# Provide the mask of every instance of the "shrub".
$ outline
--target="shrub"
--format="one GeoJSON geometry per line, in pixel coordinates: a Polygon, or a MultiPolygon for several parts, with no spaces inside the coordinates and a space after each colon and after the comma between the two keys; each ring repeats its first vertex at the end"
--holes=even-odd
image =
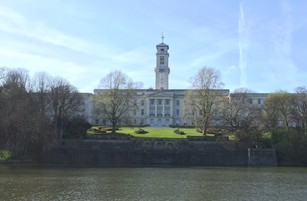
{"type": "Polygon", "coordinates": [[[179,131],[181,130],[177,129],[173,131],[175,132],[173,133],[181,135],[185,135],[184,131],[179,131]]]}
{"type": "Polygon", "coordinates": [[[143,129],[139,128],[138,130],[134,131],[136,134],[144,134],[149,133],[143,129]]]}
{"type": "Polygon", "coordinates": [[[112,131],[112,127],[108,126],[98,126],[97,128],[101,131],[112,131]]]}
{"type": "Polygon", "coordinates": [[[101,130],[96,128],[92,128],[88,130],[91,132],[98,133],[102,132],[101,131],[101,130]]]}
{"type": "Polygon", "coordinates": [[[6,160],[12,157],[12,152],[8,150],[0,150],[0,160],[6,160]]]}
{"type": "Polygon", "coordinates": [[[74,118],[67,123],[67,126],[64,132],[63,138],[83,138],[85,135],[88,129],[91,128],[91,124],[88,123],[87,120],[81,117],[78,117],[74,118]]]}

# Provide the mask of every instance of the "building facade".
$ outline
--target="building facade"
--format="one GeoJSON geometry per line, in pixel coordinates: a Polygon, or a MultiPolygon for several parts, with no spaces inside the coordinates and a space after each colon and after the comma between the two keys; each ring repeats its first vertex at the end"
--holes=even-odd
{"type": "MultiPolygon", "coordinates": [[[[134,102],[138,107],[130,114],[133,125],[147,125],[159,127],[165,127],[173,125],[184,126],[189,126],[193,125],[192,117],[185,114],[187,108],[185,108],[184,100],[187,89],[169,89],[169,76],[170,72],[169,61],[169,46],[163,42],[164,38],[162,35],[162,43],[156,45],[157,52],[156,53],[155,81],[155,89],[140,89],[136,90],[136,95],[134,102]]],[[[101,116],[102,115],[95,114],[93,99],[93,94],[84,94],[85,102],[84,109],[85,107],[85,116],[89,123],[98,125],[101,124],[108,124],[108,121],[101,116]]],[[[266,93],[249,93],[248,98],[250,103],[262,106],[267,95],[266,93]]],[[[228,89],[221,89],[222,93],[226,97],[232,97],[228,89]]]]}

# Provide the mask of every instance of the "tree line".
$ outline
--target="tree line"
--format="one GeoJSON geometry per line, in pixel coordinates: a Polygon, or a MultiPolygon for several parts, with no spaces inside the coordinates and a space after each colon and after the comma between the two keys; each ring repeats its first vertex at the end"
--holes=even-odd
{"type": "Polygon", "coordinates": [[[259,147],[266,146],[277,148],[280,159],[295,164],[307,164],[307,87],[297,87],[294,93],[290,93],[285,91],[279,91],[268,94],[265,100],[262,104],[253,104],[251,101],[253,91],[243,88],[237,89],[227,97],[221,90],[223,86],[219,71],[209,67],[204,67],[197,72],[191,79],[191,90],[188,90],[185,98],[186,110],[186,116],[192,119],[195,126],[206,135],[208,128],[218,126],[233,134],[238,142],[244,142],[251,146],[259,147]]]}
{"type": "MultiPolygon", "coordinates": [[[[234,135],[236,141],[245,143],[249,146],[259,147],[263,146],[277,148],[282,159],[297,163],[307,164],[307,89],[299,86],[293,94],[283,91],[278,91],[267,96],[263,104],[251,104],[250,99],[251,90],[243,88],[237,89],[231,94],[226,94],[222,89],[224,85],[218,71],[210,67],[204,66],[190,79],[191,89],[186,91],[185,100],[185,118],[191,120],[197,129],[205,135],[209,132],[208,128],[219,127],[234,135]]],[[[19,158],[25,157],[34,149],[39,150],[46,146],[56,142],[60,139],[70,137],[79,138],[86,133],[86,129],[90,126],[83,117],[84,102],[78,90],[63,78],[54,77],[42,72],[30,77],[28,71],[21,69],[0,68],[0,150],[7,149],[13,151],[14,155],[19,158]]],[[[112,132],[116,133],[116,128],[120,123],[131,124],[133,111],[138,109],[135,99],[136,89],[140,89],[140,84],[134,82],[125,74],[119,71],[112,71],[99,81],[101,90],[96,90],[94,96],[95,107],[98,118],[106,118],[112,125],[112,132]]]]}
{"type": "Polygon", "coordinates": [[[86,123],[82,115],[83,103],[82,97],[76,88],[63,78],[57,77],[53,77],[44,72],[37,73],[31,77],[27,71],[23,69],[18,69],[0,68],[0,146],[0,150],[8,150],[12,151],[13,155],[18,158],[23,158],[35,153],[40,153],[43,147],[51,144],[64,137],[77,134],[76,129],[80,128],[80,125],[85,125],[86,123]]]}

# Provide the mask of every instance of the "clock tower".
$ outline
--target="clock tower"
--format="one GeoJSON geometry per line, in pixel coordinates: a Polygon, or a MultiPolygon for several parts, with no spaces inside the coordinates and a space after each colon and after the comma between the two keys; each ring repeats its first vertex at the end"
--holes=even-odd
{"type": "Polygon", "coordinates": [[[168,45],[164,43],[164,34],[162,34],[162,43],[156,45],[157,52],[156,55],[156,65],[155,72],[156,76],[155,85],[155,89],[168,89],[168,79],[170,71],[170,69],[168,65],[169,55],[168,51],[169,47],[168,45]]]}

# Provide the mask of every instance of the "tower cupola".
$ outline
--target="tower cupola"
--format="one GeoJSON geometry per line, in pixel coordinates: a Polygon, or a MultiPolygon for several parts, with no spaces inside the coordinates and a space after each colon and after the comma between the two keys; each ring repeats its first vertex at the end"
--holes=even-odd
{"type": "Polygon", "coordinates": [[[156,76],[156,80],[155,89],[168,89],[168,79],[170,71],[169,64],[168,66],[169,56],[169,52],[168,54],[169,47],[168,45],[164,43],[164,34],[162,34],[162,43],[156,45],[157,52],[156,55],[156,66],[155,70],[156,76]]]}

